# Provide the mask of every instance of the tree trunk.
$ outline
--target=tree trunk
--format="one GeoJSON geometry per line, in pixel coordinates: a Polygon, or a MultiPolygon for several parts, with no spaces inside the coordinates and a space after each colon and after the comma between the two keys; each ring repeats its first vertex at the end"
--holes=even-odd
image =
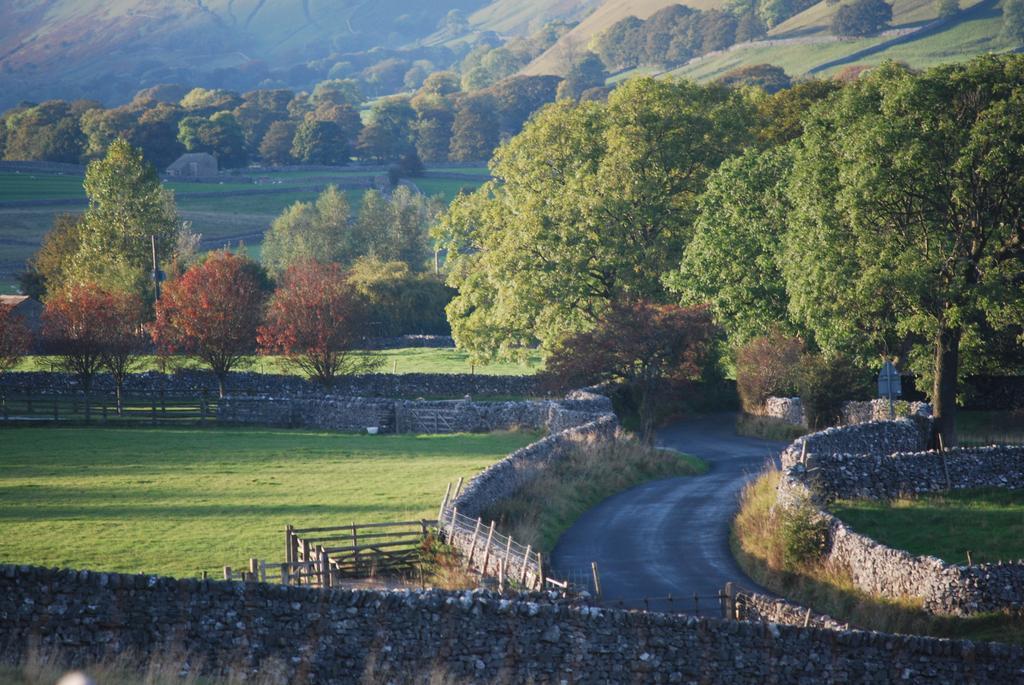
{"type": "Polygon", "coordinates": [[[116,412],[118,416],[123,415],[123,395],[122,391],[123,387],[123,378],[119,377],[116,380],[116,412]]]}
{"type": "Polygon", "coordinates": [[[946,447],[955,446],[957,442],[955,424],[956,401],[959,360],[959,346],[963,331],[959,328],[941,328],[935,339],[934,383],[932,394],[932,407],[934,419],[933,439],[937,442],[939,434],[942,438],[942,444],[946,447]]]}
{"type": "Polygon", "coordinates": [[[225,373],[217,373],[218,384],[219,388],[219,396],[222,400],[225,396],[225,373]]]}

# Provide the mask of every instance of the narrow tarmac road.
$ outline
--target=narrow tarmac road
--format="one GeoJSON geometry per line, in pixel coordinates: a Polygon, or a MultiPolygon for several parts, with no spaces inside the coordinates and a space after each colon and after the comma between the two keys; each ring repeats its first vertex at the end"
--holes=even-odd
{"type": "Polygon", "coordinates": [[[785,444],[738,436],[734,432],[734,414],[715,414],[681,422],[658,431],[656,444],[700,457],[709,464],[709,472],[700,476],[671,478],[646,483],[609,498],[582,516],[560,539],[552,555],[551,564],[555,575],[579,582],[589,578],[591,562],[597,562],[605,602],[611,605],[714,615],[719,614],[719,603],[714,598],[729,580],[755,590],[757,586],[742,573],[731,554],[728,543],[729,527],[742,486],[762,469],[768,459],[775,459],[785,444]],[[694,593],[700,597],[695,606],[694,593]]]}

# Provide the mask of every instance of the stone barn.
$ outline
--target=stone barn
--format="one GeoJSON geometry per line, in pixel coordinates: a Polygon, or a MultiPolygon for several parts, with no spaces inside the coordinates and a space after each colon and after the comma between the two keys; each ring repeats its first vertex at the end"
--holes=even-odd
{"type": "Polygon", "coordinates": [[[41,331],[43,306],[39,301],[25,295],[0,295],[0,306],[12,308],[15,315],[21,317],[33,335],[38,337],[41,331]]]}
{"type": "Polygon", "coordinates": [[[216,158],[208,153],[186,153],[180,157],[168,167],[166,172],[170,177],[189,178],[203,178],[216,176],[218,172],[218,163],[216,158]]]}

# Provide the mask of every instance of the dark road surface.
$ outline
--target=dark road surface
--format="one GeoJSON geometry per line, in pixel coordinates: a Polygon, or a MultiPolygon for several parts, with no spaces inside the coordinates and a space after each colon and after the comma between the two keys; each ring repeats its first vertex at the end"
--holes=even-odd
{"type": "Polygon", "coordinates": [[[597,562],[605,602],[644,609],[644,598],[673,597],[673,602],[649,599],[649,609],[694,612],[693,594],[701,595],[697,614],[718,615],[718,602],[712,599],[730,580],[755,590],[757,586],[744,575],[732,557],[728,543],[729,525],[737,506],[737,497],[745,482],[761,470],[768,459],[777,457],[784,444],[734,435],[734,414],[707,416],[681,422],[659,431],[656,444],[700,457],[708,463],[709,471],[703,475],[652,481],[613,496],[583,515],[560,539],[552,555],[551,564],[557,576],[579,581],[589,577],[591,561],[597,562]]]}

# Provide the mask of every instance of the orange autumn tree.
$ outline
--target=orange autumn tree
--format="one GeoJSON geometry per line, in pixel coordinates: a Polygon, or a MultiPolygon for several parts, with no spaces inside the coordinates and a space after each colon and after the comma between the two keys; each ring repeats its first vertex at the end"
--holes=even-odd
{"type": "Polygon", "coordinates": [[[338,264],[323,264],[315,262],[304,262],[288,268],[270,303],[264,325],[259,328],[258,339],[261,350],[267,354],[281,354],[315,381],[329,387],[339,375],[369,372],[379,367],[383,360],[378,356],[353,353],[365,339],[368,320],[367,306],[338,264]]]}
{"type": "Polygon", "coordinates": [[[549,384],[563,388],[606,382],[621,385],[630,393],[639,415],[642,439],[652,442],[657,403],[682,386],[699,380],[712,348],[717,331],[707,306],[685,307],[641,301],[615,301],[592,329],[566,338],[556,346],[545,365],[549,384]]]}
{"type": "Polygon", "coordinates": [[[142,334],[144,306],[141,300],[136,294],[104,288],[93,283],[77,283],[67,285],[47,298],[43,315],[43,338],[46,351],[58,357],[58,366],[76,376],[84,393],[90,392],[95,375],[104,368],[110,371],[115,381],[119,408],[124,379],[133,367],[138,355],[145,351],[145,339],[142,334]]]}
{"type": "Polygon", "coordinates": [[[4,373],[14,367],[23,356],[28,353],[31,346],[32,336],[22,317],[14,313],[14,307],[0,303],[0,373],[4,373]]]}
{"type": "Polygon", "coordinates": [[[210,367],[218,380],[220,397],[224,397],[227,375],[237,365],[255,352],[257,332],[269,288],[261,267],[247,258],[225,251],[210,254],[206,260],[191,267],[179,278],[167,284],[156,306],[156,320],[152,328],[152,337],[160,352],[165,354],[180,353],[194,356],[210,367]]]}

